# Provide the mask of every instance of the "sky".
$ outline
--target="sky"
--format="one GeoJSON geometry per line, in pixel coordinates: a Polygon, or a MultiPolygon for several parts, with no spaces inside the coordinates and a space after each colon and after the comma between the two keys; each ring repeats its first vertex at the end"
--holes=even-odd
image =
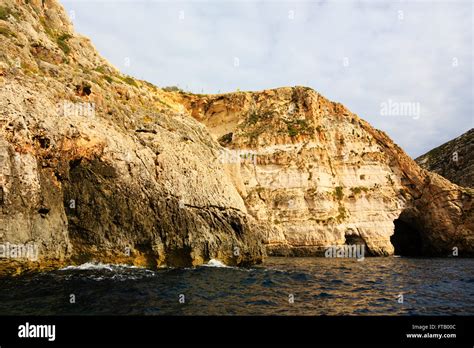
{"type": "Polygon", "coordinates": [[[295,85],[311,87],[329,99],[343,104],[375,127],[384,131],[410,155],[414,158],[474,127],[474,55],[473,32],[474,3],[470,0],[404,1],[346,1],[214,0],[62,0],[77,32],[90,38],[100,53],[124,73],[153,83],[160,87],[176,85],[185,90],[200,93],[216,93],[259,90],[295,85]]]}

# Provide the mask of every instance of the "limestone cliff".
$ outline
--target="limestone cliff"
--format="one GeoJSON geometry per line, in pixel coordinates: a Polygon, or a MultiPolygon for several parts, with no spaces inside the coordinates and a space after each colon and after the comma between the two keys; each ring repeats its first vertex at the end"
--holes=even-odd
{"type": "Polygon", "coordinates": [[[27,269],[40,269],[90,261],[125,263],[154,267],[163,265],[182,266],[200,264],[214,257],[228,264],[244,265],[261,262],[266,250],[273,255],[320,255],[327,245],[364,243],[372,255],[408,254],[449,255],[455,247],[463,257],[474,254],[473,191],[456,185],[437,175],[422,169],[382,132],[374,129],[340,104],[331,102],[309,88],[300,87],[219,95],[202,95],[165,91],[149,83],[122,74],[98,54],[88,39],[75,33],[62,7],[55,0],[29,1],[0,0],[0,244],[39,246],[39,260],[0,257],[0,274],[11,274],[27,269]]]}
{"type": "Polygon", "coordinates": [[[225,173],[223,165],[218,160],[220,145],[212,139],[205,127],[192,118],[162,90],[148,83],[123,75],[98,54],[88,39],[75,33],[61,5],[54,1],[2,1],[0,8],[0,244],[7,247],[33,244],[39,248],[39,260],[0,257],[0,273],[14,273],[25,269],[44,268],[89,261],[128,263],[152,267],[161,265],[184,266],[203,263],[214,257],[228,264],[250,264],[261,262],[264,252],[259,233],[261,229],[247,212],[244,202],[225,173]]]}
{"type": "Polygon", "coordinates": [[[435,148],[427,153],[414,160],[423,168],[441,175],[451,181],[461,186],[474,188],[474,128],[456,138],[435,148]]]}
{"type": "Polygon", "coordinates": [[[270,228],[265,240],[269,253],[275,255],[321,255],[326,245],[334,245],[360,243],[366,245],[371,255],[387,255],[396,254],[433,255],[451,255],[454,248],[463,255],[472,255],[474,251],[474,236],[473,191],[462,188],[437,175],[422,169],[382,132],[377,130],[338,103],[331,102],[310,88],[294,87],[251,93],[245,92],[212,96],[199,96],[182,93],[175,94],[194,117],[206,125],[223,146],[242,158],[239,165],[232,164],[228,156],[223,159],[232,169],[235,184],[244,199],[249,211],[260,222],[270,228]]]}

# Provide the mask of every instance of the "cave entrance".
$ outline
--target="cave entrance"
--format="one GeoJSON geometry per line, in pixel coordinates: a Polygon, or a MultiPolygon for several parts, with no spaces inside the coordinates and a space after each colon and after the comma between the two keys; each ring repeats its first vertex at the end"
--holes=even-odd
{"type": "Polygon", "coordinates": [[[407,219],[401,215],[399,218],[394,220],[394,234],[390,237],[391,242],[394,247],[394,254],[402,256],[421,256],[422,254],[423,245],[422,236],[419,229],[416,224],[412,219],[407,219]]]}
{"type": "Polygon", "coordinates": [[[361,237],[355,234],[351,234],[347,233],[345,235],[345,245],[364,245],[366,244],[364,239],[361,237]]]}
{"type": "Polygon", "coordinates": [[[368,248],[364,238],[358,235],[352,231],[347,231],[345,234],[345,241],[344,245],[354,246],[354,252],[359,252],[361,253],[360,257],[368,256],[372,256],[372,254],[368,248]]]}

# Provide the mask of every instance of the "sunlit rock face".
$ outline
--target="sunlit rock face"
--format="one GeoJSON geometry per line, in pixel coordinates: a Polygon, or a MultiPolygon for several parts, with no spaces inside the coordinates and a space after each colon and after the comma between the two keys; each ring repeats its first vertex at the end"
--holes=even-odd
{"type": "Polygon", "coordinates": [[[331,102],[313,90],[305,87],[295,87],[253,92],[242,92],[214,96],[178,95],[181,101],[195,118],[206,125],[214,136],[228,151],[221,154],[221,161],[230,168],[234,183],[244,199],[249,212],[263,225],[269,227],[265,242],[269,255],[322,255],[327,246],[344,244],[363,243],[370,255],[405,254],[406,243],[417,245],[408,251],[417,255],[450,255],[454,252],[470,256],[474,250],[474,231],[472,204],[473,193],[421,168],[382,132],[377,130],[338,103],[331,102]],[[405,222],[395,224],[395,220],[405,222]]]}
{"type": "Polygon", "coordinates": [[[149,83],[122,74],[98,54],[89,40],[75,33],[61,5],[56,0],[36,1],[3,0],[0,21],[1,38],[0,67],[0,274],[13,274],[30,269],[47,269],[85,262],[124,263],[150,267],[199,265],[213,259],[232,265],[247,265],[261,262],[267,252],[271,255],[323,255],[328,245],[361,244],[370,255],[410,254],[449,255],[455,248],[461,257],[474,254],[472,190],[462,188],[422,169],[383,133],[373,128],[340,104],[331,102],[313,90],[301,87],[217,95],[198,95],[162,90],[149,83]],[[37,257],[19,257],[15,247],[34,246],[37,257]]]}
{"type": "Polygon", "coordinates": [[[174,102],[173,96],[146,82],[123,75],[98,54],[88,39],[75,33],[61,5],[55,1],[12,1],[1,1],[0,104],[0,253],[0,274],[18,273],[26,269],[41,269],[91,261],[132,264],[149,267],[198,265],[216,259],[227,264],[241,265],[259,263],[264,255],[261,232],[262,228],[248,212],[224,165],[218,159],[221,147],[210,135],[206,128],[190,116],[181,104],[174,102]],[[25,245],[34,245],[38,253],[37,258],[12,252],[25,245]]]}

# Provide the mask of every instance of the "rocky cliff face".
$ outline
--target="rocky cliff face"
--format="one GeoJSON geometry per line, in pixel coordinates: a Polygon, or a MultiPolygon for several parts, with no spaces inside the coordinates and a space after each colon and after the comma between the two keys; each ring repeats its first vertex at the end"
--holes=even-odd
{"type": "Polygon", "coordinates": [[[169,98],[165,92],[148,83],[123,75],[97,54],[88,39],[75,34],[61,6],[55,1],[0,1],[0,10],[0,242],[3,256],[7,247],[30,245],[38,247],[38,260],[0,257],[0,273],[12,273],[31,268],[45,268],[93,260],[102,262],[129,263],[153,267],[162,265],[181,266],[203,263],[212,258],[231,264],[248,264],[261,262],[264,252],[259,234],[260,228],[248,213],[244,203],[218,159],[220,146],[202,125],[185,113],[184,108],[169,98]]]}
{"type": "Polygon", "coordinates": [[[327,245],[365,244],[372,255],[408,254],[447,255],[456,247],[461,255],[472,255],[474,251],[472,192],[422,169],[382,132],[376,130],[340,104],[331,102],[311,89],[300,87],[220,95],[198,95],[164,91],[148,83],[125,76],[99,56],[88,39],[75,34],[61,6],[55,1],[2,1],[0,8],[0,245],[33,245],[39,248],[38,260],[0,257],[0,274],[10,274],[26,269],[46,268],[88,261],[127,263],[152,267],[163,265],[182,266],[202,263],[214,257],[226,263],[240,265],[261,262],[266,250],[272,255],[320,255],[327,245]]]}
{"type": "Polygon", "coordinates": [[[269,227],[265,242],[269,253],[275,255],[321,255],[327,245],[364,244],[371,255],[411,254],[420,255],[450,255],[455,247],[463,256],[474,252],[474,220],[472,202],[473,192],[459,187],[439,176],[422,169],[381,131],[376,130],[340,104],[331,102],[310,88],[294,87],[251,93],[238,93],[214,96],[179,95],[180,100],[194,117],[205,124],[222,145],[241,158],[240,165],[232,164],[232,155],[221,158],[233,170],[234,183],[242,196],[250,213],[260,222],[269,227]]]}
{"type": "Polygon", "coordinates": [[[474,188],[474,127],[460,136],[442,145],[415,159],[416,162],[423,168],[436,173],[446,178],[452,182],[465,187],[474,188]]]}

